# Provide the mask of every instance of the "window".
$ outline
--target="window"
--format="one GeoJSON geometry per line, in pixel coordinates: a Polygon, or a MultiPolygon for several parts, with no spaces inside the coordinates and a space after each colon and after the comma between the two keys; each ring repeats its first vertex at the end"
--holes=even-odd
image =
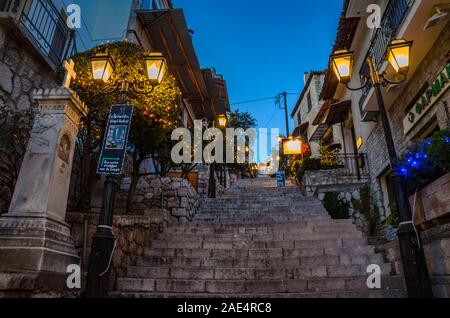
{"type": "Polygon", "coordinates": [[[307,100],[308,112],[310,112],[312,108],[312,104],[311,93],[310,91],[307,95],[307,100]]]}
{"type": "Polygon", "coordinates": [[[302,123],[301,116],[301,111],[299,110],[297,114],[297,121],[299,125],[302,123]]]}

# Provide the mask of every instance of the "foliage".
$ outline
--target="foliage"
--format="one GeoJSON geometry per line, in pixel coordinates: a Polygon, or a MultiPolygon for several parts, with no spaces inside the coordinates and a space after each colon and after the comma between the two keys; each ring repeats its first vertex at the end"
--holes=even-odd
{"type": "Polygon", "coordinates": [[[243,112],[238,109],[236,109],[236,110],[229,113],[228,116],[228,127],[231,128],[241,128],[245,130],[252,128],[255,128],[257,125],[257,120],[253,117],[251,113],[247,112],[243,112]]]}
{"type": "Polygon", "coordinates": [[[324,201],[323,201],[325,209],[327,210],[330,215],[332,219],[347,219],[350,217],[349,214],[349,208],[350,206],[348,202],[343,199],[339,198],[339,193],[333,192],[327,192],[325,195],[324,201]]]}
{"type": "MultiPolygon", "coordinates": [[[[0,214],[6,213],[8,209],[19,173],[30,135],[34,114],[31,109],[25,110],[16,110],[2,105],[0,108],[0,214]]],[[[33,142],[40,143],[39,139],[33,142]]]]}
{"type": "Polygon", "coordinates": [[[398,228],[400,224],[400,218],[398,209],[396,204],[394,203],[390,203],[389,206],[391,214],[390,214],[386,220],[386,224],[393,226],[394,228],[398,228]]]}
{"type": "Polygon", "coordinates": [[[450,172],[450,129],[445,129],[438,132],[432,136],[430,146],[427,151],[428,154],[435,167],[441,168],[446,172],[450,172]]]}
{"type": "Polygon", "coordinates": [[[339,151],[335,150],[331,150],[328,146],[322,145],[319,150],[320,154],[320,158],[322,167],[335,166],[339,164],[337,156],[339,151]]]}
{"type": "Polygon", "coordinates": [[[422,141],[422,142],[412,144],[400,158],[398,167],[399,173],[408,179],[407,186],[409,194],[411,194],[429,184],[440,177],[446,172],[450,172],[450,132],[448,128],[437,133],[430,138],[422,141]]]}
{"type": "Polygon", "coordinates": [[[304,159],[303,159],[301,155],[293,155],[295,156],[291,156],[289,163],[289,172],[292,177],[299,183],[300,183],[299,176],[300,170],[303,164],[304,159]]]}
{"type": "Polygon", "coordinates": [[[366,185],[359,190],[360,194],[360,198],[361,199],[357,200],[353,198],[352,201],[353,208],[359,212],[364,215],[367,226],[366,230],[369,235],[374,236],[377,230],[379,219],[379,210],[377,206],[373,204],[373,201],[371,193],[370,186],[366,185]]]}
{"type": "MultiPolygon", "coordinates": [[[[74,58],[77,77],[73,82],[72,87],[89,108],[89,115],[83,120],[84,126],[80,133],[77,147],[79,151],[79,161],[82,168],[79,186],[81,190],[79,208],[85,208],[89,206],[91,190],[96,178],[95,169],[98,159],[100,144],[105,131],[106,122],[111,104],[119,103],[121,93],[114,89],[115,85],[125,80],[130,83],[135,83],[141,91],[151,91],[152,87],[146,76],[144,57],[149,53],[139,46],[125,41],[102,45],[84,53],[77,54],[74,58]],[[90,59],[99,53],[108,53],[114,62],[114,72],[108,82],[98,81],[93,80],[90,59]]],[[[170,167],[166,165],[168,161],[167,148],[170,143],[170,132],[180,126],[180,107],[179,103],[181,94],[174,77],[168,74],[160,85],[155,87],[151,94],[141,94],[130,89],[126,97],[126,102],[134,105],[134,111],[132,125],[129,137],[129,154],[133,164],[132,175],[132,183],[130,188],[129,199],[133,194],[133,189],[140,177],[139,167],[143,160],[156,155],[162,166],[160,173],[164,175],[170,167]]],[[[57,74],[62,81],[64,73],[61,68],[57,74]]]]}

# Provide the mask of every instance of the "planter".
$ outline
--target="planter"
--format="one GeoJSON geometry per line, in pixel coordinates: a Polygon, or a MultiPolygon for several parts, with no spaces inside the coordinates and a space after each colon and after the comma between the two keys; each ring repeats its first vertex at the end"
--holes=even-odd
{"type": "MultiPolygon", "coordinates": [[[[450,173],[448,173],[427,186],[418,192],[417,191],[415,206],[415,214],[414,221],[417,225],[421,225],[422,227],[427,228],[431,225],[438,224],[449,223],[450,217],[450,173]]],[[[414,206],[414,194],[409,198],[412,209],[414,206]]]]}

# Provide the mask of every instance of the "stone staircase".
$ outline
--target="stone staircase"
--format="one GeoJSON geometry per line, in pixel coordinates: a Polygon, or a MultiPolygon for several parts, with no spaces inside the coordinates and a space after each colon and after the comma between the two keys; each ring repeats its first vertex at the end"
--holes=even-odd
{"type": "Polygon", "coordinates": [[[195,297],[244,298],[337,297],[404,297],[403,280],[398,276],[390,276],[390,265],[384,264],[381,255],[375,254],[374,247],[369,246],[366,239],[349,220],[331,220],[318,199],[303,197],[296,187],[289,185],[283,189],[276,188],[274,179],[259,179],[255,180],[241,180],[218,199],[205,199],[200,213],[196,215],[192,223],[172,225],[154,239],[145,252],[145,256],[138,258],[136,264],[127,270],[127,277],[118,279],[116,292],[112,293],[112,297],[163,297],[186,298],[195,297]],[[367,276],[366,269],[369,264],[379,264],[382,269],[382,290],[369,290],[366,284],[367,276]]]}

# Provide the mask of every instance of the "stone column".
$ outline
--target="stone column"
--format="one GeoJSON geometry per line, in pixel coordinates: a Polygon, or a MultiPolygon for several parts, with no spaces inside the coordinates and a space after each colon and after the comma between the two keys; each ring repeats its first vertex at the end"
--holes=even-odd
{"type": "Polygon", "coordinates": [[[88,113],[87,108],[73,91],[62,87],[50,90],[39,90],[34,92],[33,97],[38,104],[39,111],[36,116],[31,134],[8,213],[0,217],[0,270],[7,271],[31,271],[65,273],[68,265],[80,263],[70,233],[70,229],[65,220],[74,149],[80,123],[80,119],[88,113]]]}

